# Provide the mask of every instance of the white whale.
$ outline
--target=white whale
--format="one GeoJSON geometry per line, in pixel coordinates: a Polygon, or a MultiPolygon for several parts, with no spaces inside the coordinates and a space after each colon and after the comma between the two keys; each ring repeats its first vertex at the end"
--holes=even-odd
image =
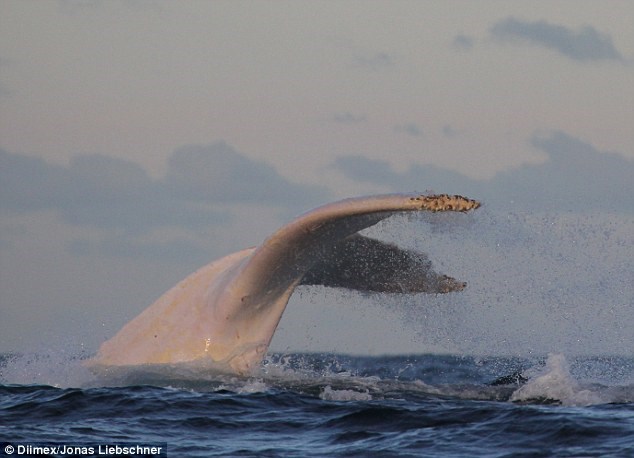
{"type": "Polygon", "coordinates": [[[285,308],[295,288],[301,284],[317,284],[368,291],[412,293],[423,292],[437,293],[461,290],[465,284],[433,271],[430,262],[424,255],[400,249],[393,245],[356,234],[397,212],[428,211],[466,211],[480,207],[478,202],[461,196],[400,194],[391,194],[348,199],[325,205],[306,213],[278,230],[259,246],[228,255],[203,267],[180,282],[139,315],[128,323],[113,337],[102,344],[97,354],[89,363],[94,368],[107,369],[111,367],[183,363],[205,359],[221,370],[246,375],[259,365],[265,354],[285,308]]]}

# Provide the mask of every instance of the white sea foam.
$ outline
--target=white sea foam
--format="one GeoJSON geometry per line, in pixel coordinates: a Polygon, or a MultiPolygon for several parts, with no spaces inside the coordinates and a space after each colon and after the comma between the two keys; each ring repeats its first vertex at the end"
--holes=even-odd
{"type": "Polygon", "coordinates": [[[607,402],[598,392],[581,387],[570,373],[566,359],[563,354],[550,354],[543,369],[530,377],[528,382],[513,393],[510,400],[514,402],[526,402],[545,401],[559,403],[566,406],[585,406],[607,402]]]}
{"type": "Polygon", "coordinates": [[[270,388],[263,380],[259,379],[249,379],[247,380],[242,380],[240,383],[236,382],[229,384],[223,384],[218,387],[217,390],[225,390],[230,391],[241,394],[246,394],[263,393],[269,390],[270,388]]]}
{"type": "Polygon", "coordinates": [[[335,401],[368,401],[373,399],[372,395],[366,390],[362,392],[354,390],[346,389],[334,389],[328,384],[323,390],[319,396],[322,400],[335,401]]]}

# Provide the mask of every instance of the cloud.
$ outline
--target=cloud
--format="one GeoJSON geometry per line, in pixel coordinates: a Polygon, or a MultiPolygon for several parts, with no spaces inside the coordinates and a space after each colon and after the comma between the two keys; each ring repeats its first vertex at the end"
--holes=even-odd
{"type": "Polygon", "coordinates": [[[202,265],[209,261],[213,254],[213,249],[209,245],[184,238],[174,238],[164,241],[150,241],[119,235],[111,234],[97,240],[93,240],[86,238],[76,238],[67,244],[67,252],[79,256],[116,257],[139,259],[154,262],[169,260],[179,262],[185,262],[192,265],[202,265]]]}
{"type": "Polygon", "coordinates": [[[62,188],[68,172],[63,167],[49,164],[40,158],[12,154],[0,148],[0,211],[34,211],[49,208],[57,204],[58,196],[63,193],[62,188]]]}
{"type": "Polygon", "coordinates": [[[270,165],[262,161],[253,160],[241,154],[225,143],[220,142],[208,146],[194,145],[177,149],[169,160],[167,173],[161,184],[173,194],[185,200],[197,202],[244,203],[266,204],[275,207],[300,209],[328,199],[329,194],[323,187],[293,183],[282,176],[270,165]]]}
{"type": "Polygon", "coordinates": [[[355,65],[358,67],[364,68],[376,71],[391,67],[394,65],[394,60],[392,56],[385,52],[378,52],[374,54],[367,56],[357,56],[354,61],[355,65]]]}
{"type": "Polygon", "coordinates": [[[448,124],[443,126],[441,130],[442,130],[443,135],[447,138],[454,138],[458,135],[458,131],[451,126],[451,125],[448,124]]]}
{"type": "Polygon", "coordinates": [[[352,180],[385,186],[396,191],[428,190],[469,195],[502,208],[511,205],[533,210],[562,210],[580,211],[592,209],[634,213],[634,196],[631,191],[631,184],[634,173],[634,162],[617,153],[601,152],[590,144],[560,131],[536,134],[529,139],[530,145],[548,154],[548,159],[543,164],[525,165],[508,171],[500,172],[489,180],[475,180],[456,172],[431,165],[413,165],[404,172],[395,172],[387,162],[368,159],[360,156],[339,157],[333,165],[352,180]]]}
{"type": "Polygon", "coordinates": [[[445,192],[451,186],[451,193],[465,193],[477,186],[477,182],[457,172],[431,165],[424,165],[413,164],[406,172],[395,172],[387,161],[370,159],[357,155],[338,157],[332,166],[341,171],[344,175],[356,181],[375,184],[391,188],[396,191],[428,191],[445,192]]]}
{"type": "MultiPolygon", "coordinates": [[[[42,159],[8,152],[0,149],[0,214],[22,214],[44,210],[56,211],[66,223],[76,226],[98,228],[107,232],[100,242],[80,240],[69,248],[74,253],[94,251],[131,256],[135,253],[148,257],[150,253],[172,255],[175,248],[163,242],[149,242],[142,237],[162,228],[172,228],[195,231],[230,222],[233,217],[232,207],[243,205],[258,205],[295,213],[330,199],[329,193],[325,188],[294,183],[282,176],[268,163],[247,158],[223,142],[205,146],[188,146],[175,151],[169,160],[167,171],[164,177],[153,180],[138,163],[102,155],[83,155],[73,157],[68,166],[48,163],[42,159]]],[[[179,251],[196,252],[195,248],[190,242],[173,239],[179,251]]]]}
{"type": "Polygon", "coordinates": [[[350,125],[364,123],[368,118],[364,115],[356,115],[352,113],[348,112],[344,112],[342,113],[336,113],[333,117],[333,121],[337,123],[350,125]]]}
{"type": "Polygon", "coordinates": [[[467,51],[471,50],[474,46],[475,41],[472,37],[462,34],[458,34],[460,35],[455,36],[452,42],[453,48],[463,51],[467,51]]]}
{"type": "MultiPolygon", "coordinates": [[[[97,0],[57,0],[58,10],[60,13],[72,16],[88,13],[92,13],[100,11],[108,2],[104,2],[97,0]]],[[[159,11],[163,8],[159,3],[149,0],[125,0],[127,1],[117,2],[133,11],[159,11]]]]}
{"type": "Polygon", "coordinates": [[[539,46],[554,50],[571,59],[581,61],[615,60],[620,61],[624,59],[614,46],[611,37],[607,34],[601,33],[592,27],[587,25],[576,31],[560,25],[556,25],[543,21],[525,21],[511,17],[496,22],[490,29],[490,34],[495,38],[501,41],[524,41],[539,46]]]}
{"type": "Polygon", "coordinates": [[[423,135],[423,131],[419,126],[414,123],[406,123],[408,124],[398,125],[394,127],[395,131],[397,132],[406,134],[410,136],[419,137],[423,135]]]}
{"type": "Polygon", "coordinates": [[[369,159],[360,155],[349,155],[339,157],[333,162],[333,167],[344,173],[347,177],[357,181],[385,185],[393,185],[396,175],[392,170],[390,164],[386,161],[369,159]]]}
{"type": "MultiPolygon", "coordinates": [[[[14,93],[4,82],[0,80],[0,97],[3,97],[13,95],[14,93]]],[[[2,75],[7,74],[2,67],[8,67],[12,65],[14,61],[12,59],[8,59],[0,56],[0,70],[2,70],[2,75]]]]}
{"type": "Polygon", "coordinates": [[[123,230],[129,233],[146,232],[153,228],[167,226],[203,227],[223,221],[228,217],[228,213],[206,206],[197,206],[192,202],[170,196],[162,182],[152,180],[139,165],[129,161],[101,155],[86,155],[73,157],[68,167],[48,163],[42,159],[13,154],[0,150],[0,208],[3,212],[22,213],[41,210],[57,210],[64,221],[73,225],[97,227],[109,230],[123,230]]]}
{"type": "Polygon", "coordinates": [[[502,177],[506,178],[506,183],[515,182],[516,177],[520,176],[533,193],[539,196],[541,191],[542,200],[552,199],[563,208],[579,205],[583,207],[598,207],[606,209],[626,208],[634,212],[634,195],[631,191],[634,174],[634,161],[614,152],[601,152],[590,144],[557,130],[546,135],[538,134],[533,135],[530,140],[531,145],[549,154],[549,160],[541,166],[527,166],[508,177],[501,173],[498,179],[503,186],[502,177]]]}

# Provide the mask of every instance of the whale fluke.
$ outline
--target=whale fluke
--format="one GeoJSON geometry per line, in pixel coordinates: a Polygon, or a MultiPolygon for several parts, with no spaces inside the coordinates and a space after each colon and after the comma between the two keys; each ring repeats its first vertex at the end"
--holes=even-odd
{"type": "Polygon", "coordinates": [[[479,202],[461,196],[439,195],[391,194],[348,199],[325,205],[300,216],[274,233],[259,246],[228,255],[203,267],[176,285],[104,343],[89,364],[95,368],[152,364],[181,363],[204,359],[220,369],[246,375],[259,364],[264,356],[290,297],[298,284],[321,285],[375,292],[400,293],[444,293],[463,289],[465,284],[445,275],[434,272],[428,258],[423,254],[401,249],[394,245],[363,236],[357,233],[396,213],[418,211],[452,211],[465,212],[480,207],[479,202]]]}
{"type": "Polygon", "coordinates": [[[301,280],[301,285],[320,285],[380,293],[444,293],[464,289],[466,283],[458,281],[446,275],[440,275],[433,271],[431,262],[424,254],[401,249],[395,245],[355,234],[333,245],[329,251],[322,253],[301,280]]]}

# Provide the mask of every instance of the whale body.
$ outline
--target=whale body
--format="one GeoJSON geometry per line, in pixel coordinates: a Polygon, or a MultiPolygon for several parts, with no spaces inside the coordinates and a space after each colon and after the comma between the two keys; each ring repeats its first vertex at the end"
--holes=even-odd
{"type": "Polygon", "coordinates": [[[263,359],[290,297],[298,285],[321,285],[367,291],[394,293],[442,293],[461,290],[467,285],[445,275],[436,273],[425,255],[401,249],[394,245],[360,235],[361,231],[396,213],[423,211],[452,211],[465,212],[480,207],[480,202],[456,195],[389,194],[347,199],[319,207],[300,216],[274,233],[259,246],[230,254],[203,267],[180,282],[122,328],[114,337],[103,343],[89,365],[99,368],[160,364],[184,363],[201,360],[209,361],[222,370],[243,375],[252,372],[263,359]]]}

